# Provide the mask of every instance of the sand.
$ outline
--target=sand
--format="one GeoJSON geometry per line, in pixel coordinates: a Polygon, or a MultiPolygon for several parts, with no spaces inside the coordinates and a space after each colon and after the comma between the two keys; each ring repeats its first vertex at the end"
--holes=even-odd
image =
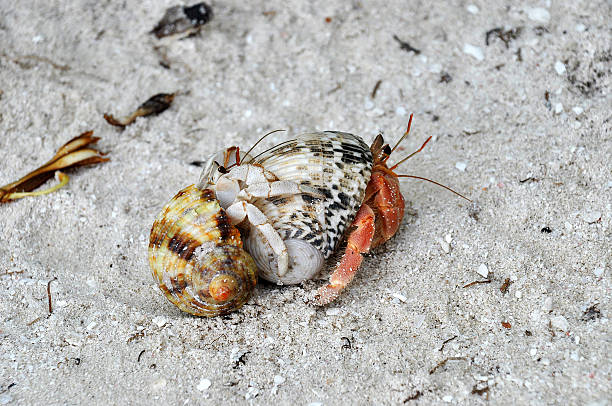
{"type": "Polygon", "coordinates": [[[352,2],[214,1],[215,18],[195,37],[158,40],[148,33],[174,2],[0,1],[0,185],[11,182],[48,160],[59,146],[85,130],[94,130],[111,162],[70,171],[69,185],[52,194],[0,205],[0,404],[287,404],[310,405],[371,404],[609,404],[612,391],[611,333],[612,201],[612,52],[610,41],[612,6],[607,1],[467,2],[352,2]],[[399,172],[433,178],[473,198],[473,205],[430,183],[402,180],[402,191],[411,208],[396,236],[366,257],[357,277],[340,299],[326,308],[313,308],[303,300],[321,281],[285,288],[261,282],[245,307],[226,317],[207,319],[184,315],[165,299],[152,280],[147,260],[148,232],[159,210],[179,189],[197,181],[201,169],[191,163],[232,144],[247,148],[268,130],[287,129],[268,138],[261,149],[301,132],[327,129],[356,133],[370,143],[380,130],[390,142],[403,134],[410,113],[414,113],[413,132],[396,157],[405,156],[433,136],[426,149],[399,168],[399,172]],[[127,115],[152,94],[178,91],[172,107],[156,117],[141,118],[122,131],[105,123],[102,114],[127,115]],[[48,307],[47,286],[51,286],[52,314],[48,307]]]}

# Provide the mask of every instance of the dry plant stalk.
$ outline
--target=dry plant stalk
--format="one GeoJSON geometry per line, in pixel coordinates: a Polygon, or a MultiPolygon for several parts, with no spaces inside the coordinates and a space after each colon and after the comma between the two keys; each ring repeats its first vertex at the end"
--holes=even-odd
{"type": "Polygon", "coordinates": [[[138,107],[138,109],[128,116],[118,119],[112,115],[107,113],[104,114],[104,118],[109,124],[123,128],[133,123],[137,117],[142,117],[159,114],[169,108],[173,101],[175,94],[160,93],[153,96],[138,107]]]}
{"type": "Polygon", "coordinates": [[[72,139],[67,143],[60,147],[54,157],[45,164],[15,182],[5,185],[0,188],[0,203],[4,203],[13,200],[28,196],[36,196],[50,193],[64,186],[68,181],[68,176],[59,170],[81,166],[94,164],[108,161],[110,159],[102,157],[104,154],[92,148],[86,148],[88,144],[96,143],[100,137],[92,137],[93,131],[87,131],[72,139]],[[54,176],[55,173],[60,183],[50,188],[36,192],[31,192],[54,176]]]}

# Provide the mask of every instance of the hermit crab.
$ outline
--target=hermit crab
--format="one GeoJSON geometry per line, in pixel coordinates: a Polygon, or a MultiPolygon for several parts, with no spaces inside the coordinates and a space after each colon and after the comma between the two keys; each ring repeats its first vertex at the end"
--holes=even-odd
{"type": "MultiPolygon", "coordinates": [[[[404,214],[404,200],[399,187],[399,178],[404,177],[431,180],[411,175],[398,175],[394,171],[397,166],[424,148],[431,137],[417,151],[390,167],[386,163],[392,153],[409,133],[412,120],[411,116],[406,133],[392,149],[379,134],[369,148],[360,137],[347,133],[331,131],[302,134],[291,140],[283,142],[252,157],[250,153],[257,143],[241,159],[239,147],[231,147],[212,156],[204,167],[199,183],[191,191],[206,191],[209,203],[215,201],[214,211],[223,217],[223,225],[232,231],[232,243],[242,250],[242,236],[246,253],[239,258],[253,271],[251,256],[263,278],[278,284],[296,284],[314,278],[325,267],[325,262],[337,249],[341,241],[347,242],[344,254],[332,273],[329,283],[319,289],[311,299],[314,304],[325,305],[334,300],[353,278],[361,263],[363,254],[388,240],[397,232],[404,214]]],[[[149,253],[151,265],[162,289],[171,301],[179,306],[175,291],[193,289],[186,283],[177,282],[171,279],[187,280],[186,273],[195,270],[181,265],[171,269],[171,277],[167,276],[162,263],[150,258],[157,248],[167,246],[174,256],[183,251],[173,243],[164,243],[157,236],[159,227],[153,226],[149,253]]],[[[207,239],[207,249],[194,248],[189,251],[200,250],[199,260],[216,251],[211,249],[216,243],[214,239],[207,239]]],[[[179,194],[175,198],[179,217],[189,212],[180,210],[179,194]]],[[[199,298],[215,298],[203,288],[199,298]]],[[[164,221],[169,208],[159,215],[156,224],[164,221]]],[[[192,305],[194,295],[189,295],[183,306],[192,305]]],[[[176,232],[180,232],[181,222],[175,218],[176,232]]],[[[237,292],[238,289],[223,287],[223,291],[237,292]]],[[[253,286],[255,282],[242,284],[239,288],[253,286]]],[[[236,301],[236,308],[244,302],[236,301]]]]}

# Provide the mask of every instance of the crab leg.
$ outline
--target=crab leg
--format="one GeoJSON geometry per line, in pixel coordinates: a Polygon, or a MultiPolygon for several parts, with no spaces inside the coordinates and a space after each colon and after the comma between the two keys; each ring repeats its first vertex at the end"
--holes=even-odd
{"type": "Polygon", "coordinates": [[[238,224],[247,218],[250,224],[255,227],[263,235],[264,239],[278,258],[278,274],[281,276],[285,275],[288,270],[288,253],[284,242],[278,233],[268,221],[267,217],[253,204],[243,201],[237,201],[226,209],[226,212],[231,221],[232,225],[238,224]]]}
{"type": "Polygon", "coordinates": [[[247,200],[252,197],[257,198],[267,198],[285,195],[292,195],[304,193],[312,195],[321,198],[325,197],[317,189],[304,185],[300,185],[296,182],[283,180],[284,181],[277,181],[261,183],[257,183],[250,185],[239,193],[238,197],[243,200],[247,200]]]}
{"type": "Polygon", "coordinates": [[[363,204],[359,210],[351,226],[352,231],[349,236],[345,252],[340,262],[330,277],[330,283],[320,288],[317,292],[314,299],[314,303],[321,306],[329,303],[339,296],[342,290],[350,283],[361,263],[362,259],[362,254],[368,252],[371,245],[375,230],[375,216],[373,211],[367,204],[363,204]]]}

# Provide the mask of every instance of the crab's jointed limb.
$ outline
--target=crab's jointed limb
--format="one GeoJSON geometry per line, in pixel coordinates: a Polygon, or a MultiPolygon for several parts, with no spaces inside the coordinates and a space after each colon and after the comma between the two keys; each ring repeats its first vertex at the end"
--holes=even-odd
{"type": "Polygon", "coordinates": [[[324,305],[336,299],[342,291],[352,280],[362,261],[362,254],[369,251],[375,231],[375,216],[373,211],[367,204],[363,204],[359,210],[352,224],[353,230],[349,235],[346,250],[341,260],[336,269],[330,278],[330,283],[320,288],[316,294],[315,299],[315,304],[320,305],[324,305]]]}
{"type": "Polygon", "coordinates": [[[259,231],[278,258],[278,265],[279,273],[286,274],[288,267],[288,255],[286,246],[279,234],[268,221],[268,219],[257,207],[250,203],[244,201],[238,200],[227,208],[226,212],[233,225],[241,223],[246,217],[251,225],[259,231]]]}

